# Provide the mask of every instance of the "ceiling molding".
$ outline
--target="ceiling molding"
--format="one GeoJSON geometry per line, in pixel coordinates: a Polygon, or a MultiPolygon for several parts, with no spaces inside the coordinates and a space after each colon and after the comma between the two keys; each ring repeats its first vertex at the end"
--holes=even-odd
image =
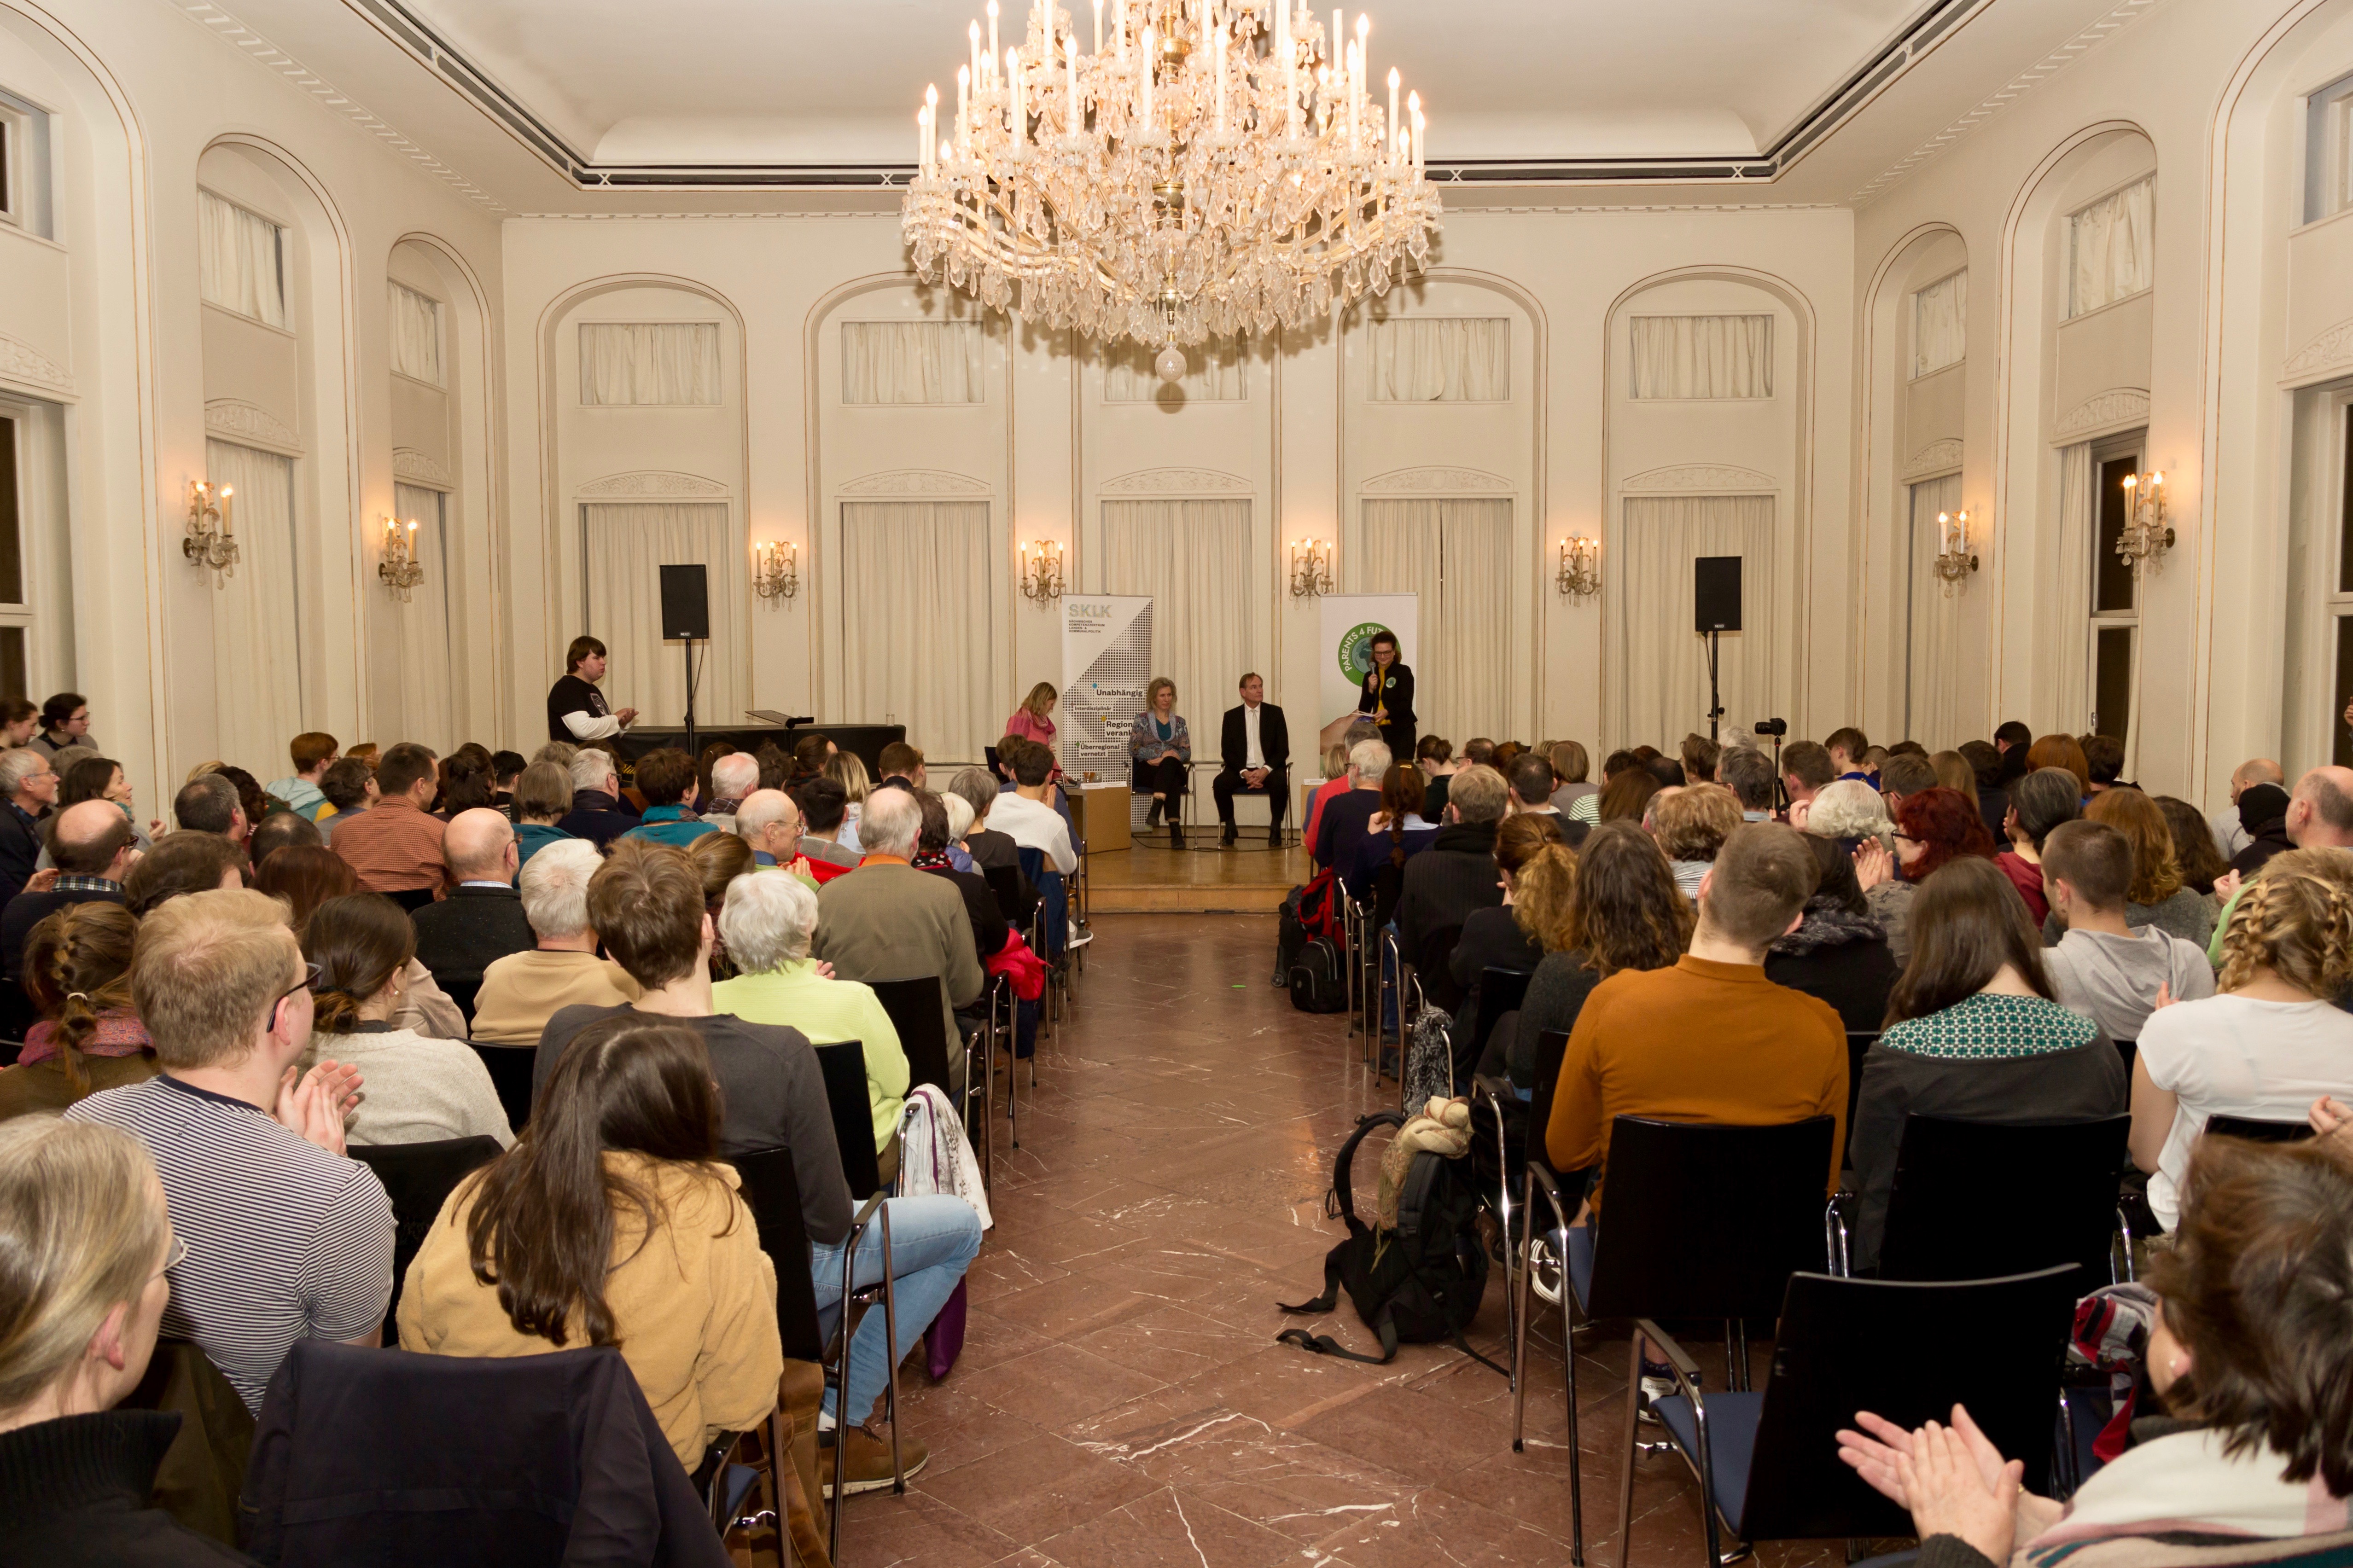
{"type": "Polygon", "coordinates": [[[2330,379],[2353,363],[2353,318],[2336,323],[2310,341],[2284,363],[2282,384],[2294,385],[2309,381],[2330,379]]]}
{"type": "Polygon", "coordinates": [[[1115,477],[1099,487],[1100,495],[1250,494],[1254,488],[1249,479],[1235,474],[1206,468],[1171,467],[1138,470],[1115,477]]]}
{"type": "Polygon", "coordinates": [[[1771,476],[1751,468],[1730,465],[1689,464],[1662,467],[1640,472],[1623,479],[1619,487],[1621,494],[1685,493],[1690,494],[1725,493],[1744,494],[1778,492],[1781,483],[1771,476]]]}
{"type": "Polygon", "coordinates": [[[503,215],[505,208],[494,197],[416,143],[228,11],[208,0],[168,0],[173,6],[211,36],[220,38],[237,53],[288,80],[329,112],[346,120],[482,206],[503,215]]]}
{"type": "Polygon", "coordinates": [[[1902,471],[1905,480],[1915,480],[1959,468],[1962,465],[1964,447],[1961,439],[1949,437],[1931,442],[1914,454],[1902,471]]]}
{"type": "Polygon", "coordinates": [[[866,475],[843,483],[835,492],[839,497],[951,496],[988,497],[994,492],[985,480],[951,471],[913,468],[903,468],[866,475]]]}
{"type": "Polygon", "coordinates": [[[301,456],[305,452],[298,432],[277,416],[255,404],[237,399],[208,400],[205,410],[206,432],[235,443],[262,447],[288,456],[301,456]]]}
{"type": "Polygon", "coordinates": [[[73,390],[72,377],[66,369],[32,346],[14,337],[0,334],[0,378],[68,393],[73,390]]]}
{"type": "Polygon", "coordinates": [[[604,477],[581,485],[574,493],[583,498],[688,497],[727,498],[731,493],[727,485],[710,478],[683,472],[661,470],[639,470],[604,477]]]}
{"type": "Polygon", "coordinates": [[[2009,105],[2137,18],[2163,4],[2165,0],[2124,0],[2113,10],[2049,54],[1854,193],[1850,201],[1858,206],[1867,203],[1950,148],[2009,105]]]}
{"type": "Polygon", "coordinates": [[[1359,488],[1362,495],[1409,494],[1509,494],[1514,489],[1512,481],[1504,476],[1467,468],[1433,466],[1392,470],[1366,479],[1359,488]]]}
{"type": "Polygon", "coordinates": [[[407,447],[396,447],[393,456],[393,469],[396,479],[448,491],[455,488],[454,478],[444,465],[420,449],[407,447]]]}
{"type": "Polygon", "coordinates": [[[2146,425],[2149,417],[2150,397],[2147,390],[2126,387],[2104,390],[2081,402],[2054,423],[2051,444],[2063,446],[2146,425]]]}

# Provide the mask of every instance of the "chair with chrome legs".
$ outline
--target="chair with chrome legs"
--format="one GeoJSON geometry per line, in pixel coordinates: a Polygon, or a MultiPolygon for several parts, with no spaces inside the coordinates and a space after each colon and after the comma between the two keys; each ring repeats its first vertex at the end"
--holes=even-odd
{"type": "MultiPolygon", "coordinates": [[[[789,1149],[773,1148],[737,1154],[728,1161],[736,1170],[743,1196],[754,1219],[760,1246],[775,1264],[780,1342],[786,1362],[815,1363],[823,1373],[829,1361],[814,1294],[810,1247],[803,1218],[799,1188],[789,1149]]],[[[774,1519],[741,1515],[743,1493],[723,1482],[752,1435],[744,1433],[729,1446],[712,1489],[714,1518],[723,1535],[731,1525],[773,1523],[782,1537],[791,1538],[785,1471],[799,1467],[794,1453],[799,1435],[797,1419],[788,1437],[780,1388],[779,1410],[767,1424],[760,1461],[749,1466],[756,1478],[764,1473],[769,1483],[774,1519]]],[[[813,1510],[816,1501],[813,1468],[804,1498],[813,1510]]],[[[807,1444],[814,1447],[814,1411],[804,1411],[811,1425],[807,1444]]],[[[788,1365],[784,1384],[789,1387],[795,1379],[788,1365]]]]}
{"type": "MultiPolygon", "coordinates": [[[[2047,1495],[2053,1445],[2052,1402],[2058,1391],[2075,1299],[2072,1266],[2061,1265],[2031,1273],[1966,1282],[1903,1282],[1852,1279],[1801,1270],[1788,1279],[1766,1390],[1702,1393],[1696,1363],[1652,1318],[1639,1319],[1634,1331],[1661,1349],[1678,1391],[1653,1405],[1668,1441],[1699,1481],[1706,1554],[1703,1568],[1714,1568],[1757,1541],[1905,1537],[1916,1528],[1907,1512],[1869,1487],[1839,1458],[1835,1435],[1865,1409],[1907,1429],[1948,1420],[1960,1403],[2001,1454],[2024,1462],[2026,1489],[2047,1495]],[[1741,1545],[1725,1552],[1724,1532],[1741,1545]]],[[[1637,1390],[1630,1379],[1623,1500],[1630,1506],[1637,1390]]],[[[1631,1514],[1621,1506],[1618,1568],[1630,1558],[1631,1514]]]]}
{"type": "MultiPolygon", "coordinates": [[[[1540,1157],[1526,1162],[1531,1192],[1522,1209],[1522,1250],[1533,1255],[1539,1203],[1550,1213],[1544,1237],[1566,1265],[1561,1300],[1574,1563],[1584,1563],[1575,1329],[1578,1320],[1651,1318],[1718,1320],[1725,1325],[1727,1367],[1735,1390],[1748,1387],[1746,1322],[1773,1318],[1793,1272],[1820,1267],[1825,1257],[1824,1206],[1835,1126],[1828,1115],[1781,1125],[1743,1126],[1671,1122],[1622,1115],[1614,1120],[1608,1149],[1607,1205],[1593,1226],[1571,1226],[1583,1197],[1583,1185],[1567,1186],[1540,1157]]],[[[1530,1268],[1520,1268],[1513,1322],[1514,1447],[1523,1445],[1530,1268]]],[[[1629,1384],[1639,1385],[1639,1344],[1629,1349],[1629,1384]]]]}

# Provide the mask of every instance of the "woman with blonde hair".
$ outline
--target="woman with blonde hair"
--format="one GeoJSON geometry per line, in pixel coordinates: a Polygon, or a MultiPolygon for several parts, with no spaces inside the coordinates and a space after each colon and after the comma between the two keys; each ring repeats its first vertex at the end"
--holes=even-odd
{"type": "Polygon", "coordinates": [[[1057,728],[1050,716],[1058,703],[1058,692],[1052,683],[1041,681],[1034,686],[1005,724],[1001,733],[1017,736],[1051,749],[1056,742],[1057,728]]]}
{"type": "MultiPolygon", "coordinates": [[[[2083,813],[2085,818],[2118,828],[2132,847],[2133,879],[2127,894],[2126,924],[2131,929],[2152,926],[2203,948],[2212,940],[2217,907],[2214,901],[2188,887],[2175,850],[2173,832],[2160,805],[2137,788],[2116,786],[2094,795],[2083,813]]],[[[2046,941],[2055,934],[2055,914],[2045,923],[2046,941]]]]}
{"type": "Polygon", "coordinates": [[[182,1417],[167,1411],[115,1409],[145,1375],[171,1292],[167,1273],[185,1254],[172,1229],[163,1190],[145,1147],[132,1135],[105,1125],[37,1115],[0,1125],[0,1483],[6,1498],[5,1561],[73,1568],[132,1564],[174,1568],[249,1563],[248,1559],[185,1528],[147,1502],[182,1417]]]}
{"type": "Polygon", "coordinates": [[[1700,784],[1672,791],[1662,791],[1655,804],[1654,827],[1659,847],[1669,858],[1679,888],[1694,900],[1725,839],[1744,822],[1740,803],[1731,790],[1721,784],[1700,784]]]}
{"type": "MultiPolygon", "coordinates": [[[[1473,910],[1465,917],[1449,963],[1449,971],[1464,1000],[1456,1011],[1454,1037],[1460,1050],[1467,1050],[1473,1041],[1480,1007],[1481,982],[1487,970],[1532,973],[1544,954],[1534,931],[1518,918],[1516,907],[1523,874],[1544,857],[1548,847],[1566,847],[1558,816],[1548,813],[1509,815],[1497,826],[1493,853],[1504,900],[1500,906],[1473,910]]],[[[1458,1057],[1458,1066],[1468,1066],[1458,1057]]]]}
{"type": "Polygon", "coordinates": [[[1174,711],[1177,691],[1174,682],[1166,676],[1154,678],[1147,689],[1145,708],[1133,720],[1127,743],[1132,763],[1131,790],[1152,796],[1146,830],[1160,825],[1165,812],[1173,849],[1184,847],[1181,827],[1182,801],[1189,793],[1190,741],[1185,719],[1174,711]]]}
{"type": "MultiPolygon", "coordinates": [[[[1466,936],[1473,921],[1487,925],[1493,918],[1510,922],[1510,940],[1516,943],[1532,977],[1553,955],[1567,953],[1575,944],[1578,856],[1565,844],[1548,814],[1521,814],[1505,818],[1497,832],[1496,858],[1507,889],[1504,907],[1474,911],[1465,924],[1466,936]]],[[[1478,1059],[1479,1073],[1504,1079],[1522,1089],[1534,1087],[1529,1065],[1536,1032],[1521,1027],[1521,1014],[1514,1013],[1498,1021],[1478,1059]]],[[[1475,1027],[1477,1003],[1474,984],[1467,1008],[1475,1027]]],[[[1466,1030],[1458,1036],[1468,1047],[1472,1036],[1466,1030]]]]}
{"type": "Polygon", "coordinates": [[[2180,1189],[2193,1146],[2211,1116],[2224,1115],[2272,1121],[2301,1121],[2316,1099],[2353,1099],[2353,1017],[2333,1003],[2353,974],[2353,850],[2309,847],[2276,857],[2240,899],[2221,942],[2223,959],[2215,996],[2159,1006],[2144,1025],[2132,1073],[2130,1150],[2136,1165],[2150,1174],[2147,1200],[2158,1220],[2170,1231],[2178,1222],[2180,1189]]]}
{"type": "Polygon", "coordinates": [[[29,1028],[17,1064],[0,1072],[0,1119],[64,1109],[100,1089],[142,1081],[159,1071],[149,1037],[132,1005],[129,973],[138,921],[123,906],[109,901],[69,905],[42,919],[28,935],[22,958],[23,984],[42,1018],[29,1028]]]}
{"type": "Polygon", "coordinates": [[[854,852],[862,852],[857,831],[864,803],[871,788],[871,782],[863,761],[849,751],[838,751],[828,756],[820,771],[821,775],[840,785],[847,799],[837,841],[854,852]]]}
{"type": "Polygon", "coordinates": [[[1959,752],[1947,750],[1933,753],[1927,760],[1936,772],[1939,785],[1955,791],[1966,796],[1973,805],[1981,805],[1976,769],[1959,752]]]}

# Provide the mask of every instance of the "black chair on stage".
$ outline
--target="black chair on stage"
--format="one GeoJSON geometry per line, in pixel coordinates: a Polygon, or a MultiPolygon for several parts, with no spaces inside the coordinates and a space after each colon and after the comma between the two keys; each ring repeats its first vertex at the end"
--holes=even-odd
{"type": "Polygon", "coordinates": [[[467,1176],[496,1158],[501,1151],[494,1138],[479,1135],[457,1139],[400,1144],[352,1145],[347,1152],[374,1170],[391,1200],[396,1223],[392,1293],[383,1326],[385,1344],[397,1344],[396,1312],[402,1284],[408,1268],[451,1192],[467,1176]]]}
{"type": "MultiPolygon", "coordinates": [[[[1534,1257],[1539,1203],[1550,1213],[1542,1238],[1566,1264],[1561,1302],[1568,1439],[1573,1561],[1582,1563],[1584,1542],[1574,1331],[1578,1319],[1695,1319],[1723,1321],[1732,1390],[1748,1390],[1746,1322],[1776,1317],[1793,1273],[1818,1268],[1826,1255],[1824,1205],[1832,1150],[1833,1119],[1825,1115],[1783,1125],[1739,1126],[1672,1122],[1620,1115],[1611,1125],[1605,1206],[1595,1226],[1570,1227],[1583,1191],[1533,1156],[1526,1163],[1532,1194],[1523,1208],[1521,1244],[1524,1254],[1534,1257]]],[[[1530,1268],[1521,1268],[1514,1314],[1513,1447],[1523,1445],[1530,1268]]],[[[1630,1365],[1630,1385],[1639,1385],[1637,1369],[1630,1365]]],[[[1624,1471],[1630,1496],[1630,1453],[1624,1471]]]]}
{"type": "Polygon", "coordinates": [[[2116,1208],[2116,1170],[2125,1154],[2129,1116],[2084,1122],[2012,1125],[1963,1121],[1913,1113],[1907,1115],[1897,1153],[1878,1263],[1879,1277],[1898,1280],[1985,1279],[2069,1264],[2078,1267],[2077,1296],[2130,1273],[2115,1263],[2116,1236],[2125,1224],[2116,1208]]]}
{"type": "MultiPolygon", "coordinates": [[[[1908,1513],[1868,1486],[1838,1455],[1835,1434],[1866,1409],[1908,1429],[1949,1418],[1960,1403],[2003,1456],[2024,1462],[2026,1489],[2048,1494],[2054,1434],[2052,1415],[2075,1300],[2072,1268],[2062,1266],[2000,1279],[1937,1283],[1860,1280],[1800,1271],[1788,1280],[1767,1389],[1702,1393],[1699,1368],[1685,1350],[1651,1319],[1639,1320],[1635,1330],[1662,1351],[1678,1391],[1653,1406],[1669,1439],[1700,1482],[1708,1568],[1722,1562],[1719,1527],[1739,1542],[1905,1536],[1915,1528],[1908,1513]]],[[[1630,1377],[1619,1551],[1620,1568],[1629,1561],[1638,1380],[1630,1377]]]]}

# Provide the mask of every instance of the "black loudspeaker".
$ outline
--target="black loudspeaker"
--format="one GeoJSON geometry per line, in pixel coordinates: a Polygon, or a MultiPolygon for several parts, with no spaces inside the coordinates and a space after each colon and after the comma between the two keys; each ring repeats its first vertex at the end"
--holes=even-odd
{"type": "MultiPolygon", "coordinates": [[[[659,567],[663,640],[692,639],[709,640],[710,627],[706,566],[698,564],[664,564],[659,567]]],[[[1736,623],[1736,591],[1735,611],[1736,623]]]]}
{"type": "Polygon", "coordinates": [[[1741,630],[1742,616],[1742,558],[1738,556],[1715,556],[1694,558],[1694,593],[1695,629],[1699,632],[1741,630]]]}

